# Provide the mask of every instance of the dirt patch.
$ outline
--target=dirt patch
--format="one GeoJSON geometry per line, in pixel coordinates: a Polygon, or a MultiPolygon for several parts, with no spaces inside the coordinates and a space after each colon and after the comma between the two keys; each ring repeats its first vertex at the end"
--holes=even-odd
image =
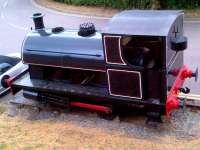
{"type": "MultiPolygon", "coordinates": [[[[111,17],[123,10],[121,10],[108,8],[91,6],[77,6],[69,5],[58,2],[56,2],[52,0],[35,0],[36,3],[42,6],[52,9],[62,12],[67,13],[78,14],[92,16],[107,17],[111,17]]],[[[199,21],[200,17],[200,9],[197,9],[193,10],[185,10],[185,15],[187,19],[192,19],[196,20],[197,18],[199,21]]]]}
{"type": "Polygon", "coordinates": [[[113,9],[108,9],[101,7],[96,7],[92,6],[94,7],[78,6],[68,5],[58,2],[56,2],[52,0],[35,0],[36,3],[45,7],[59,11],[66,13],[79,14],[91,16],[107,17],[111,17],[120,11],[121,10],[113,9]]]}
{"type": "Polygon", "coordinates": [[[6,107],[2,105],[0,105],[0,115],[4,113],[6,111],[6,107]]]}
{"type": "MultiPolygon", "coordinates": [[[[76,109],[68,113],[52,109],[48,109],[40,111],[34,107],[20,107],[17,105],[10,105],[8,100],[13,99],[12,95],[3,99],[1,99],[0,106],[7,106],[7,109],[0,116],[0,150],[14,149],[22,149],[27,150],[34,149],[39,150],[60,149],[58,150],[67,149],[78,149],[83,150],[87,149],[112,150],[118,149],[125,150],[131,149],[144,150],[165,150],[176,149],[181,150],[185,149],[198,150],[200,147],[200,111],[183,110],[175,111],[170,121],[164,118],[164,123],[155,128],[147,126],[145,123],[146,118],[143,116],[128,116],[121,121],[117,117],[114,121],[109,121],[101,119],[94,113],[76,109]]],[[[18,95],[14,98],[23,98],[22,96],[18,95]]]]}
{"type": "MultiPolygon", "coordinates": [[[[53,119],[39,120],[30,121],[20,117],[11,118],[4,115],[0,117],[0,149],[40,149],[44,150],[55,149],[92,149],[99,149],[113,150],[122,149],[126,150],[131,149],[145,150],[146,149],[153,150],[158,149],[156,150],[174,149],[174,145],[178,149],[192,149],[196,150],[200,148],[200,140],[179,140],[172,136],[165,136],[161,137],[158,141],[152,141],[150,136],[149,139],[142,139],[134,137],[134,135],[130,136],[114,130],[112,132],[108,131],[104,128],[88,127],[81,126],[75,122],[71,121],[65,122],[53,119]]],[[[76,118],[76,115],[73,116],[76,118]]]]}

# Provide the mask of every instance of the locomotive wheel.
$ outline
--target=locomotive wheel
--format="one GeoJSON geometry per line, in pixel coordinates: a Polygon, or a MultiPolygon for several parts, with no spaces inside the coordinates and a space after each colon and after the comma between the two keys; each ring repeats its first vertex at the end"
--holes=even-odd
{"type": "Polygon", "coordinates": [[[103,119],[112,121],[113,120],[118,116],[114,113],[108,113],[110,114],[102,113],[98,113],[98,116],[103,119]]]}
{"type": "Polygon", "coordinates": [[[109,113],[98,112],[98,116],[103,119],[111,121],[115,119],[117,116],[116,107],[112,106],[114,105],[109,105],[109,107],[111,110],[111,112],[109,113]]]}
{"type": "Polygon", "coordinates": [[[156,127],[159,123],[163,123],[162,122],[161,114],[158,112],[147,112],[147,117],[146,124],[152,126],[156,127]]]}

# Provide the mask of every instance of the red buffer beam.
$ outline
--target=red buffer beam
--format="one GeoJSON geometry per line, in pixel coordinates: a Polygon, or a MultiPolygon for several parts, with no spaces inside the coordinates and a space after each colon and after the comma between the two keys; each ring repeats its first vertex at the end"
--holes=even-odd
{"type": "Polygon", "coordinates": [[[178,109],[180,106],[180,102],[178,98],[179,92],[180,94],[180,89],[183,85],[185,81],[186,78],[190,78],[194,76],[193,72],[187,67],[184,65],[183,65],[180,70],[179,72],[175,70],[170,72],[173,74],[171,75],[177,76],[177,77],[167,97],[166,106],[166,115],[169,117],[171,113],[172,110],[174,109],[178,109]]]}

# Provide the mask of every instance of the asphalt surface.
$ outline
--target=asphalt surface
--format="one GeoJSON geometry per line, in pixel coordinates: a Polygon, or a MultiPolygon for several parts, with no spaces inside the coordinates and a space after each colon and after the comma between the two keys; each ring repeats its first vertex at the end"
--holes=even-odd
{"type": "MultiPolygon", "coordinates": [[[[96,24],[97,29],[101,29],[106,23],[109,20],[105,18],[99,18],[93,17],[83,16],[68,14],[64,14],[39,7],[31,0],[0,0],[0,54],[6,54],[20,52],[22,43],[26,35],[30,30],[33,24],[31,17],[33,13],[40,12],[45,14],[44,22],[46,27],[50,27],[62,26],[71,29],[77,29],[80,23],[87,22],[92,22],[96,24]]],[[[189,46],[185,54],[185,62],[190,68],[195,69],[196,67],[200,67],[200,21],[185,21],[185,34],[188,38],[188,42],[189,46]]],[[[187,84],[191,87],[193,92],[200,94],[200,82],[196,83],[193,82],[192,78],[191,81],[187,84]]]]}
{"type": "Polygon", "coordinates": [[[89,22],[94,22],[96,25],[97,29],[99,29],[108,21],[105,19],[96,19],[94,18],[75,15],[62,15],[59,13],[57,13],[36,7],[32,1],[30,0],[0,0],[0,33],[1,31],[0,38],[0,54],[4,54],[16,52],[20,52],[21,47],[23,40],[26,35],[26,33],[30,31],[30,29],[33,25],[32,19],[31,17],[33,13],[40,12],[44,14],[45,14],[44,20],[46,28],[50,27],[49,28],[58,26],[62,26],[71,29],[77,29],[80,23],[86,22],[91,21],[89,22]]]}

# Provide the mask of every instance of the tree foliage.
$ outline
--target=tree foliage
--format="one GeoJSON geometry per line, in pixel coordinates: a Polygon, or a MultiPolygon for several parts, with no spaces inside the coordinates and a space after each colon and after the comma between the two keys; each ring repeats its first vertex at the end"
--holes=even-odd
{"type": "Polygon", "coordinates": [[[76,5],[95,6],[112,7],[110,8],[126,9],[134,8],[145,9],[156,9],[154,8],[161,9],[187,9],[200,8],[200,0],[56,0],[54,1],[62,2],[68,4],[76,5]]]}

